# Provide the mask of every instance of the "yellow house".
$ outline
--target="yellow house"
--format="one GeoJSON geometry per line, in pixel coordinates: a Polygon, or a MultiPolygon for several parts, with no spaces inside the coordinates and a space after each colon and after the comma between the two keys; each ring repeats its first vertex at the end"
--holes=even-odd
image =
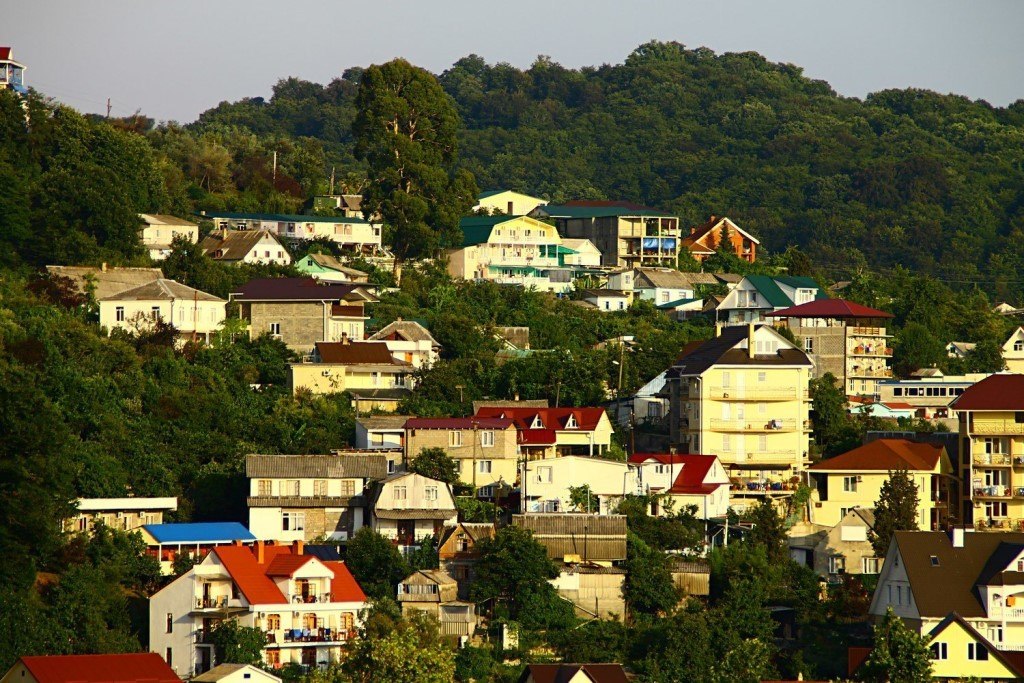
{"type": "Polygon", "coordinates": [[[449,274],[454,278],[495,281],[504,284],[514,284],[546,291],[566,291],[572,288],[573,274],[577,268],[564,266],[564,259],[568,252],[561,244],[561,239],[555,227],[528,216],[468,216],[460,221],[463,238],[462,244],[448,253],[449,262],[448,266],[449,274]]]}
{"type": "Polygon", "coordinates": [[[1007,371],[1015,373],[1024,373],[1024,327],[1017,327],[1002,347],[1002,355],[1005,362],[1007,371]]]}
{"type": "Polygon", "coordinates": [[[518,454],[517,431],[511,418],[463,418],[409,418],[405,424],[405,458],[407,463],[427,448],[441,448],[456,462],[461,482],[474,486],[479,497],[492,498],[503,488],[508,490],[518,481],[518,454]]]}
{"type": "Polygon", "coordinates": [[[511,216],[520,216],[528,214],[536,208],[547,204],[546,200],[510,190],[491,190],[482,192],[477,198],[478,202],[473,208],[474,212],[485,209],[492,213],[499,212],[511,216]]]}
{"type": "Polygon", "coordinates": [[[478,407],[475,418],[510,418],[516,425],[520,450],[523,457],[529,460],[573,455],[600,455],[606,452],[611,443],[613,428],[604,408],[596,407],[568,407],[556,408],[534,407],[513,407],[488,405],[478,407]]]}
{"type": "Polygon", "coordinates": [[[963,522],[975,524],[978,529],[1024,530],[1024,375],[999,373],[992,375],[968,388],[950,404],[950,409],[958,413],[961,448],[962,480],[969,483],[961,493],[963,522]]]}
{"type": "MultiPolygon", "coordinates": [[[[1024,533],[978,533],[969,528],[955,527],[949,533],[940,531],[897,531],[893,536],[869,609],[869,614],[875,621],[883,618],[889,608],[917,633],[928,637],[933,648],[934,675],[938,677],[964,678],[973,676],[985,680],[1004,679],[1006,660],[1016,660],[1024,650],[1024,533]]],[[[1019,672],[1008,679],[1020,680],[1019,672]]]]}
{"type": "Polygon", "coordinates": [[[840,523],[849,511],[855,508],[867,509],[874,508],[891,470],[907,470],[918,488],[918,527],[925,530],[942,528],[947,516],[946,480],[952,475],[952,465],[944,447],[929,443],[917,443],[901,439],[878,439],[840,455],[820,461],[808,468],[808,476],[813,489],[810,510],[810,522],[832,527],[840,523]]]}
{"type": "Polygon", "coordinates": [[[392,412],[410,392],[413,385],[411,375],[413,369],[411,364],[394,358],[385,342],[346,342],[319,342],[315,344],[314,362],[291,363],[289,367],[289,385],[293,393],[304,390],[319,394],[348,392],[352,394],[355,406],[359,411],[368,411],[376,408],[392,412]]]}
{"type": "Polygon", "coordinates": [[[716,453],[730,475],[741,480],[744,491],[784,490],[792,484],[792,478],[807,463],[810,431],[808,383],[813,364],[805,353],[769,326],[750,325],[721,327],[714,339],[686,346],[681,357],[665,376],[670,400],[670,424],[672,441],[685,453],[716,453]]]}
{"type": "Polygon", "coordinates": [[[930,632],[928,645],[931,652],[933,678],[959,680],[974,678],[986,681],[1016,681],[1024,678],[1024,667],[1017,653],[1003,653],[962,617],[954,612],[949,615],[930,632]]]}

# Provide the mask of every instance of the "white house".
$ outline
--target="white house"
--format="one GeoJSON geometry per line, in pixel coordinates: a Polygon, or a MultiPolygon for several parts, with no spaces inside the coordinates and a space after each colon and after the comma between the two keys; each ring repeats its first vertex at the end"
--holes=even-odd
{"type": "Polygon", "coordinates": [[[639,470],[640,485],[644,494],[664,496],[658,512],[665,512],[667,508],[677,513],[691,506],[696,506],[695,515],[701,519],[721,518],[725,516],[729,507],[730,480],[717,456],[696,454],[635,453],[628,461],[639,470]]]}
{"type": "Polygon", "coordinates": [[[810,277],[750,275],[744,277],[726,296],[716,309],[716,318],[730,324],[753,323],[764,322],[767,314],[827,297],[816,282],[810,277]]]}
{"type": "Polygon", "coordinates": [[[191,679],[191,683],[281,683],[282,679],[260,668],[247,664],[224,663],[216,666],[204,673],[191,679]]]}
{"type": "Polygon", "coordinates": [[[385,537],[395,540],[402,546],[411,546],[457,522],[457,510],[450,486],[444,482],[429,478],[415,473],[406,472],[394,474],[381,482],[377,489],[372,508],[371,517],[373,529],[385,537]]]}
{"type": "Polygon", "coordinates": [[[473,208],[474,212],[485,209],[492,213],[497,212],[512,216],[526,215],[539,206],[547,204],[546,200],[510,190],[499,190],[487,190],[478,195],[476,204],[473,208]]]}
{"type": "Polygon", "coordinates": [[[599,268],[601,265],[602,255],[599,249],[588,239],[576,238],[563,238],[561,246],[568,250],[564,256],[563,260],[566,265],[571,265],[592,268],[599,268]]]}
{"type": "Polygon", "coordinates": [[[414,321],[398,318],[367,338],[367,341],[384,341],[395,359],[411,364],[413,368],[430,367],[438,360],[441,346],[424,326],[414,321]]]}
{"type": "Polygon", "coordinates": [[[367,489],[371,482],[385,479],[389,465],[384,455],[316,455],[248,455],[246,459],[246,475],[249,479],[249,529],[259,539],[286,542],[324,538],[332,540],[346,540],[366,524],[367,489]]]}
{"type": "Polygon", "coordinates": [[[209,341],[210,335],[217,332],[225,318],[226,301],[217,297],[168,279],[161,278],[151,282],[99,300],[100,316],[100,325],[110,333],[117,327],[134,333],[150,331],[161,321],[174,327],[181,341],[198,338],[209,341]]]}
{"type": "Polygon", "coordinates": [[[197,224],[170,215],[160,214],[138,214],[144,226],[141,230],[141,242],[147,249],[152,260],[163,260],[169,255],[174,238],[183,237],[191,243],[198,243],[199,229],[197,224]]]}
{"type": "Polygon", "coordinates": [[[638,299],[651,301],[658,305],[685,299],[691,299],[695,296],[693,286],[684,273],[670,268],[637,268],[634,275],[633,288],[638,299]]]}
{"type": "Polygon", "coordinates": [[[583,293],[583,300],[589,303],[602,312],[623,311],[629,308],[631,300],[631,296],[625,292],[607,289],[601,289],[597,290],[585,290],[583,293]]]}
{"type": "Polygon", "coordinates": [[[210,635],[213,628],[225,619],[236,619],[239,625],[262,630],[266,640],[262,653],[265,665],[275,669],[290,663],[315,667],[339,660],[346,640],[356,637],[361,612],[366,606],[365,595],[343,562],[323,561],[305,552],[301,541],[289,546],[270,545],[260,542],[255,547],[223,546],[214,549],[200,563],[153,595],[149,602],[149,650],[161,655],[178,674],[187,677],[208,671],[217,663],[210,635]]]}
{"type": "Polygon", "coordinates": [[[242,263],[280,265],[289,265],[292,261],[291,256],[274,234],[266,230],[219,230],[211,233],[199,244],[205,254],[215,260],[235,264],[242,263]]]}
{"type": "Polygon", "coordinates": [[[253,231],[264,230],[283,238],[310,240],[325,239],[335,242],[344,249],[366,254],[381,252],[381,223],[371,223],[358,216],[323,216],[282,214],[206,212],[205,217],[213,221],[217,230],[253,231]]]}
{"type": "Polygon", "coordinates": [[[593,457],[568,455],[556,458],[530,461],[526,462],[522,499],[524,512],[563,512],[574,511],[571,501],[570,487],[590,486],[590,492],[599,500],[598,509],[575,511],[610,514],[624,495],[639,492],[639,482],[636,470],[624,462],[593,457]]]}
{"type": "Polygon", "coordinates": [[[76,514],[63,520],[62,527],[65,532],[78,532],[87,533],[98,523],[102,523],[108,527],[128,531],[138,529],[145,525],[163,523],[163,513],[176,510],[178,502],[176,497],[125,497],[121,498],[81,498],[76,501],[76,514]]]}

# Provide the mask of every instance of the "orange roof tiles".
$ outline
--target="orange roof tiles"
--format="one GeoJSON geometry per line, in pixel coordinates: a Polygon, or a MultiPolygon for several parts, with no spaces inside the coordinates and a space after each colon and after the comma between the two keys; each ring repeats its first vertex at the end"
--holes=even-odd
{"type": "Polygon", "coordinates": [[[343,561],[327,561],[322,563],[334,573],[334,577],[331,583],[332,593],[332,600],[336,602],[362,602],[366,600],[365,594],[343,561]]]}
{"type": "Polygon", "coordinates": [[[818,462],[807,469],[818,471],[885,471],[901,469],[924,471],[933,471],[944,451],[941,445],[913,442],[901,439],[878,439],[847,452],[818,462]]]}
{"type": "Polygon", "coordinates": [[[180,683],[180,679],[158,653],[138,653],[134,654],[23,656],[20,660],[38,683],[180,683]]]}
{"type": "Polygon", "coordinates": [[[236,546],[219,546],[213,551],[217,556],[250,604],[287,604],[288,600],[273,581],[266,575],[266,566],[258,563],[253,551],[248,548],[236,546]]]}

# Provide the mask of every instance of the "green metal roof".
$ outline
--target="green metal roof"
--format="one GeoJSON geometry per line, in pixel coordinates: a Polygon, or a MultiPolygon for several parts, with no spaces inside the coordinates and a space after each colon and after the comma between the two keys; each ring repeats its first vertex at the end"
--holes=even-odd
{"type": "Polygon", "coordinates": [[[568,218],[573,219],[606,217],[610,216],[627,217],[675,217],[671,214],[652,209],[632,209],[623,207],[611,206],[594,207],[590,206],[577,206],[555,205],[549,204],[538,208],[551,218],[568,218]]]}
{"type": "Polygon", "coordinates": [[[776,277],[761,275],[750,275],[745,277],[765,299],[772,307],[789,307],[796,303],[788,297],[779,286],[780,282],[792,288],[810,288],[818,291],[816,299],[828,298],[815,281],[809,277],[782,276],[776,277]]]}
{"type": "Polygon", "coordinates": [[[204,214],[195,214],[203,218],[216,219],[267,221],[306,223],[329,223],[334,224],[339,223],[364,224],[368,222],[364,219],[360,218],[337,216],[322,216],[287,214],[250,213],[240,213],[208,211],[204,214]]]}
{"type": "Polygon", "coordinates": [[[666,309],[675,308],[684,304],[694,302],[701,301],[701,299],[695,298],[682,298],[676,300],[656,305],[658,309],[666,309]]]}
{"type": "Polygon", "coordinates": [[[460,220],[460,228],[463,233],[462,247],[473,246],[487,242],[494,227],[502,223],[507,222],[516,218],[504,215],[496,215],[492,216],[475,216],[465,217],[460,220]]]}

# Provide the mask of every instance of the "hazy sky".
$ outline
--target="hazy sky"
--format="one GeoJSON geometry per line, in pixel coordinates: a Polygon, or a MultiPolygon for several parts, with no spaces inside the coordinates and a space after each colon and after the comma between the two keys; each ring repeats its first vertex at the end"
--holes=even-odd
{"type": "Polygon", "coordinates": [[[0,0],[0,45],[13,45],[16,57],[27,65],[27,84],[84,111],[102,112],[109,96],[116,116],[139,110],[158,119],[187,122],[219,101],[267,95],[278,78],[293,76],[325,83],[349,66],[378,63],[400,55],[437,73],[469,53],[526,68],[539,53],[570,67],[621,62],[636,46],[650,39],[677,40],[690,47],[706,46],[717,52],[758,51],[771,60],[797,64],[810,77],[828,80],[839,93],[859,97],[884,88],[918,87],[962,94],[1003,106],[1024,96],[1024,0],[680,0],[657,2],[645,0],[522,0],[502,3],[483,0],[47,0],[0,0]]]}

